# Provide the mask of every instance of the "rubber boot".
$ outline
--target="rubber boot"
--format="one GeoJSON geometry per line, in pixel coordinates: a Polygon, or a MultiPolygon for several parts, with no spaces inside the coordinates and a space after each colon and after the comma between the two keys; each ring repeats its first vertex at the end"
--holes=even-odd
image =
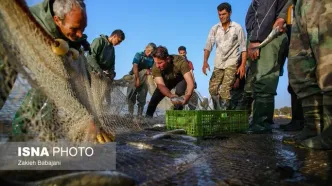
{"type": "Polygon", "coordinates": [[[315,137],[310,138],[301,142],[301,145],[305,147],[314,149],[323,150],[332,150],[332,93],[329,94],[331,95],[325,94],[323,96],[323,125],[321,134],[315,137]]]}
{"type": "Polygon", "coordinates": [[[291,104],[292,114],[292,118],[291,122],[285,125],[281,125],[280,128],[283,129],[285,130],[283,131],[299,131],[303,129],[304,125],[304,119],[302,105],[301,99],[300,101],[294,93],[292,94],[291,95],[291,104]]]}
{"type": "Polygon", "coordinates": [[[294,136],[290,137],[284,137],[283,140],[284,143],[293,144],[297,143],[298,145],[302,141],[315,136],[317,135],[317,131],[319,134],[321,130],[322,118],[322,113],[323,109],[322,104],[322,95],[320,94],[315,94],[317,95],[310,96],[302,99],[302,105],[304,116],[304,127],[300,133],[294,136]]]}
{"type": "Polygon", "coordinates": [[[246,132],[246,133],[251,134],[253,134],[272,133],[272,130],[270,126],[273,119],[274,109],[274,96],[271,96],[267,97],[256,97],[254,101],[253,108],[253,123],[246,132]]]}
{"type": "Polygon", "coordinates": [[[210,96],[212,97],[213,107],[214,105],[214,110],[221,110],[221,99],[219,95],[210,96]]]}

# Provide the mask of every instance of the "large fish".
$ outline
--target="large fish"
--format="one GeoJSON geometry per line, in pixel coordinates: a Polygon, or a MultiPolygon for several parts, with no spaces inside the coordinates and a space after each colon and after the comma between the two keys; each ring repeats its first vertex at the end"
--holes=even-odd
{"type": "MultiPolygon", "coordinates": [[[[265,46],[269,43],[281,33],[278,26],[274,28],[273,29],[265,40],[261,43],[260,44],[259,46],[252,48],[255,49],[259,49],[265,46]]],[[[285,24],[283,26],[285,29],[287,25],[285,24]]]]}

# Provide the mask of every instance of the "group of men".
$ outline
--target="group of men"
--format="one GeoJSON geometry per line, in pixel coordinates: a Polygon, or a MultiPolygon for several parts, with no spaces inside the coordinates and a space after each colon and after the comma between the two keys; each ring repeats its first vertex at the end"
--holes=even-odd
{"type": "Polygon", "coordinates": [[[319,149],[332,149],[332,129],[331,125],[332,99],[331,93],[332,81],[331,61],[332,57],[331,39],[332,29],[329,25],[332,17],[328,12],[332,10],[332,1],[328,0],[321,1],[305,0],[254,0],[250,5],[246,17],[247,45],[241,26],[230,20],[231,6],[227,3],[223,3],[217,7],[220,22],[211,28],[204,52],[203,73],[206,74],[206,70],[209,66],[207,61],[213,45],[216,44],[216,56],[209,88],[215,109],[232,109],[229,104],[239,99],[233,96],[232,89],[239,86],[241,79],[245,95],[250,98],[242,98],[249,109],[252,105],[252,122],[247,133],[272,133],[271,124],[273,124],[274,102],[279,78],[283,73],[283,66],[287,56],[288,60],[289,91],[292,96],[293,119],[291,123],[281,128],[287,131],[302,130],[298,135],[284,138],[283,141],[298,146],[319,149]],[[279,34],[273,37],[269,35],[275,28],[279,34]],[[242,80],[245,75],[246,81],[242,80]]]}
{"type": "MultiPolygon", "coordinates": [[[[274,103],[279,77],[283,72],[283,64],[288,56],[289,90],[292,94],[292,107],[303,108],[303,117],[299,116],[300,122],[293,122],[284,128],[288,130],[302,129],[299,134],[289,138],[285,138],[284,142],[317,149],[332,149],[332,139],[331,114],[332,108],[332,67],[331,29],[330,24],[332,17],[329,13],[332,8],[332,0],[317,1],[311,0],[256,0],[250,4],[245,21],[247,36],[246,40],[243,28],[237,23],[231,20],[232,9],[230,3],[221,3],[217,8],[218,15],[220,22],[211,28],[204,51],[204,55],[202,71],[206,75],[206,69],[210,69],[208,61],[212,49],[216,44],[216,54],[213,71],[209,84],[209,91],[212,98],[214,109],[223,110],[234,109],[253,108],[252,113],[253,118],[248,133],[270,133],[273,121],[274,103]],[[279,34],[267,43],[264,42],[274,28],[279,29],[279,34]],[[293,20],[291,29],[284,26],[290,24],[289,20],[291,9],[293,9],[293,20]]],[[[146,111],[146,117],[153,117],[158,104],[165,96],[169,98],[177,98],[182,97],[183,99],[171,99],[175,109],[182,109],[192,96],[196,85],[193,73],[193,65],[186,57],[186,48],[182,46],[178,49],[179,55],[170,55],[166,47],[149,43],[143,52],[136,53],[132,63],[132,69],[130,73],[134,78],[132,85],[128,89],[127,97],[129,105],[129,111],[133,114],[136,98],[138,102],[138,115],[143,115],[143,109],[146,102],[147,90],[146,78],[151,74],[157,87],[152,96],[146,111]],[[175,87],[175,93],[170,92],[175,87]]],[[[115,52],[114,47],[126,39],[123,30],[114,30],[110,36],[102,35],[94,40],[90,46],[86,41],[87,37],[83,32],[87,24],[86,6],[82,0],[44,0],[43,2],[30,8],[32,14],[49,35],[55,38],[61,38],[68,42],[70,47],[79,49],[83,47],[88,52],[87,57],[89,72],[105,76],[111,80],[115,79],[115,52]]],[[[20,108],[28,107],[32,104],[30,100],[34,100],[33,105],[40,104],[39,109],[46,100],[46,97],[36,90],[32,90],[28,95],[25,102],[20,108]]],[[[110,89],[104,94],[105,100],[110,101],[110,89]]]]}

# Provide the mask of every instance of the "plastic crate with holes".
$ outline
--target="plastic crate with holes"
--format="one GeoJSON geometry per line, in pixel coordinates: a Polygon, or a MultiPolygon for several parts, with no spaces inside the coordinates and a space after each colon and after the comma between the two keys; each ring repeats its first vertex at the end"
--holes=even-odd
{"type": "Polygon", "coordinates": [[[178,129],[182,129],[186,130],[187,135],[199,137],[219,135],[225,133],[233,133],[242,132],[248,129],[248,116],[246,110],[231,110],[223,111],[199,110],[195,111],[181,110],[166,110],[166,126],[168,130],[178,129]]]}

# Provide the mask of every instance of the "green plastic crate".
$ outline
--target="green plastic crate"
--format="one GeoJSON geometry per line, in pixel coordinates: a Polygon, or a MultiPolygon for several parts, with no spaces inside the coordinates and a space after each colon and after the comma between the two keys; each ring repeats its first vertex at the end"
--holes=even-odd
{"type": "Polygon", "coordinates": [[[194,136],[201,136],[199,137],[207,136],[211,136],[226,133],[240,132],[245,131],[248,127],[248,118],[247,111],[243,110],[231,111],[198,111],[176,110],[166,110],[166,126],[168,130],[179,129],[186,129],[187,135],[194,136]]]}

